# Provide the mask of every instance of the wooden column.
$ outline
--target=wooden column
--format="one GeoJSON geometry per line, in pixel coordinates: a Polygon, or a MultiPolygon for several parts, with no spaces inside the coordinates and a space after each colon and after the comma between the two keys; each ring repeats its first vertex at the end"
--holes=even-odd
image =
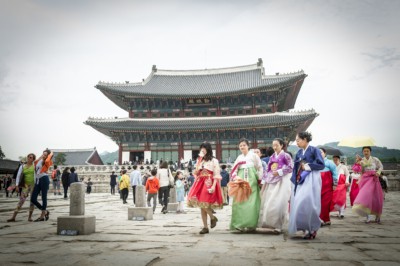
{"type": "Polygon", "coordinates": [[[217,130],[216,133],[217,137],[216,144],[216,155],[215,155],[218,160],[221,161],[222,157],[222,147],[219,135],[219,130],[217,130]]]}
{"type": "Polygon", "coordinates": [[[118,164],[121,165],[122,163],[122,145],[120,142],[119,146],[118,159],[118,164]]]}
{"type": "Polygon", "coordinates": [[[180,165],[181,158],[185,157],[184,156],[184,149],[182,140],[181,136],[181,132],[179,132],[179,136],[178,149],[178,164],[180,165]]]}
{"type": "Polygon", "coordinates": [[[253,139],[252,148],[254,149],[258,147],[258,144],[256,138],[255,130],[254,127],[252,131],[253,133],[253,139]]]}

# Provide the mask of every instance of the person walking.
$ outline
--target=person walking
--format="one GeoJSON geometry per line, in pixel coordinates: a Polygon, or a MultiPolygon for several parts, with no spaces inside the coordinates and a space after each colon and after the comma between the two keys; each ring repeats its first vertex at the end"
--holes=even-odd
{"type": "Polygon", "coordinates": [[[289,222],[288,231],[289,235],[294,235],[300,230],[304,232],[303,239],[314,239],[316,236],[321,224],[319,216],[321,211],[321,176],[320,171],[324,169],[325,165],[321,153],[318,148],[309,145],[309,142],[312,141],[312,135],[307,131],[296,134],[296,145],[300,148],[296,155],[294,162],[294,166],[291,179],[292,185],[290,204],[289,222]]]}
{"type": "Polygon", "coordinates": [[[116,176],[114,171],[112,171],[112,174],[110,176],[110,181],[111,195],[115,195],[115,187],[117,184],[117,174],[116,176]]]}
{"type": "Polygon", "coordinates": [[[349,191],[350,198],[350,202],[351,206],[353,206],[355,198],[356,198],[359,192],[359,180],[361,176],[362,170],[362,168],[360,164],[356,162],[352,167],[353,174],[352,172],[351,176],[350,193],[349,191]]]}
{"type": "Polygon", "coordinates": [[[91,178],[89,178],[87,184],[86,182],[87,187],[86,192],[88,194],[90,194],[92,190],[93,182],[92,183],[91,178]]]}
{"type": "Polygon", "coordinates": [[[136,186],[141,185],[142,185],[142,175],[140,171],[138,170],[137,169],[137,165],[133,165],[133,170],[130,174],[130,184],[132,187],[133,196],[133,200],[134,206],[136,203],[136,196],[135,198],[136,190],[136,186]]]}
{"type": "Polygon", "coordinates": [[[72,183],[79,182],[78,174],[76,173],[75,172],[76,168],[75,170],[75,167],[71,167],[70,170],[70,172],[68,182],[68,186],[70,187],[72,183]]]}
{"type": "Polygon", "coordinates": [[[243,201],[240,201],[239,197],[233,197],[232,210],[232,215],[230,225],[230,230],[238,230],[242,232],[250,232],[255,231],[259,219],[260,205],[261,202],[260,197],[260,189],[258,183],[259,177],[263,176],[263,170],[261,160],[255,153],[249,150],[249,142],[246,138],[239,139],[239,149],[241,153],[237,158],[231,172],[232,185],[235,185],[235,182],[240,182],[244,181],[244,185],[251,187],[251,193],[248,198],[243,201]]]}
{"type": "Polygon", "coordinates": [[[52,172],[51,176],[53,187],[54,196],[55,195],[61,195],[60,188],[61,173],[57,165],[54,165],[54,168],[52,172]]]}
{"type": "Polygon", "coordinates": [[[174,182],[174,180],[171,172],[168,168],[168,164],[167,161],[163,161],[160,168],[157,172],[157,177],[159,181],[160,184],[160,188],[158,194],[160,204],[163,206],[161,212],[165,214],[167,213],[168,204],[168,200],[170,191],[170,186],[173,186],[174,182]]]}
{"type": "Polygon", "coordinates": [[[230,180],[230,178],[229,174],[226,170],[226,165],[222,165],[221,168],[221,174],[220,172],[221,178],[221,186],[223,197],[223,205],[229,205],[228,190],[228,184],[230,180]]]}
{"type": "Polygon", "coordinates": [[[62,174],[61,178],[62,186],[63,184],[64,195],[64,199],[68,199],[67,194],[69,186],[69,179],[70,171],[69,173],[70,168],[69,167],[65,167],[62,174]]]}
{"type": "Polygon", "coordinates": [[[258,226],[259,227],[275,229],[277,232],[281,232],[286,229],[289,216],[288,209],[289,211],[289,202],[291,190],[291,183],[290,181],[293,169],[293,162],[291,156],[284,151],[284,141],[279,138],[275,138],[272,143],[272,146],[275,152],[270,157],[267,167],[267,174],[263,179],[264,183],[260,193],[262,198],[258,226]]]}
{"type": "Polygon", "coordinates": [[[49,168],[52,164],[52,160],[53,154],[49,149],[43,151],[42,156],[37,159],[34,163],[35,167],[35,183],[33,191],[31,197],[31,201],[36,207],[42,211],[40,217],[33,222],[48,221],[50,213],[47,209],[47,195],[49,188],[49,177],[47,173],[49,168]],[[42,203],[41,205],[37,200],[39,193],[41,193],[42,203]]]}
{"type": "Polygon", "coordinates": [[[380,224],[383,205],[383,199],[384,201],[383,191],[381,185],[379,181],[379,176],[383,170],[383,166],[381,162],[378,158],[371,156],[372,148],[369,146],[364,146],[362,150],[364,157],[362,158],[359,156],[356,157],[356,162],[362,166],[362,175],[359,181],[359,192],[355,200],[352,209],[353,212],[363,217],[366,217],[366,223],[371,223],[371,215],[375,215],[375,222],[380,224]]]}
{"type": "Polygon", "coordinates": [[[320,148],[321,155],[324,160],[324,165],[325,165],[324,169],[320,172],[321,176],[322,185],[321,190],[321,210],[320,214],[321,226],[326,226],[331,225],[330,216],[331,207],[333,194],[333,186],[337,184],[338,176],[336,166],[333,162],[326,157],[326,151],[324,148],[320,148]]]}
{"type": "Polygon", "coordinates": [[[349,180],[350,176],[350,174],[346,166],[340,162],[340,156],[335,155],[334,157],[333,155],[333,161],[336,166],[338,175],[338,180],[337,185],[334,191],[333,192],[332,201],[330,211],[338,211],[338,217],[341,219],[345,218],[344,217],[346,205],[347,188],[350,184],[349,180]]]}
{"type": "MultiPolygon", "coordinates": [[[[34,173],[35,169],[34,164],[36,157],[33,153],[27,154],[27,161],[25,164],[21,164],[18,170],[16,180],[16,185],[17,183],[16,189],[18,193],[19,191],[20,198],[16,208],[14,211],[12,218],[8,219],[7,222],[15,222],[16,217],[19,211],[20,211],[26,200],[32,193],[34,188],[35,183],[34,178],[34,173]]],[[[28,221],[32,223],[32,215],[34,210],[34,206],[32,202],[30,202],[28,221]]]]}
{"type": "Polygon", "coordinates": [[[210,227],[213,228],[217,225],[218,218],[213,214],[213,209],[222,209],[223,205],[223,201],[220,183],[221,178],[219,162],[213,155],[211,144],[207,142],[205,142],[200,145],[200,150],[199,157],[197,161],[194,173],[196,177],[195,181],[187,197],[187,205],[192,208],[197,207],[201,209],[201,214],[203,225],[203,227],[199,234],[204,234],[209,233],[207,219],[208,215],[210,218],[210,227]]]}
{"type": "Polygon", "coordinates": [[[123,204],[127,204],[127,200],[129,193],[130,181],[130,177],[125,173],[127,172],[125,169],[121,171],[122,173],[121,179],[119,183],[119,187],[122,198],[123,204]]]}
{"type": "Polygon", "coordinates": [[[156,208],[157,200],[156,201],[158,191],[160,187],[159,182],[159,181],[156,176],[157,174],[157,169],[153,169],[152,168],[150,177],[147,178],[145,186],[147,194],[147,203],[148,207],[152,207],[151,206],[150,202],[152,198],[153,200],[153,215],[154,213],[156,208]]]}

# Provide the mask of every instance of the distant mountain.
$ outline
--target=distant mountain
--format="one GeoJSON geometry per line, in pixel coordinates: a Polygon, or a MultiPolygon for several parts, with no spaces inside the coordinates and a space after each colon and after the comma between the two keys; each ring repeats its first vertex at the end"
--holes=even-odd
{"type": "Polygon", "coordinates": [[[113,164],[116,159],[118,162],[118,150],[116,151],[111,153],[106,151],[100,154],[100,156],[105,165],[109,164],[113,164]]]}

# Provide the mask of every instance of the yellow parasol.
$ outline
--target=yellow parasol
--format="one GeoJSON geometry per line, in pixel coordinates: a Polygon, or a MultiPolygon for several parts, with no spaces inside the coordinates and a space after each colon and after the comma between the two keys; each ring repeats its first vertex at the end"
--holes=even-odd
{"type": "Polygon", "coordinates": [[[343,146],[356,148],[360,147],[369,146],[376,146],[376,143],[374,139],[370,137],[366,136],[353,136],[342,139],[338,144],[338,146],[343,146]]]}

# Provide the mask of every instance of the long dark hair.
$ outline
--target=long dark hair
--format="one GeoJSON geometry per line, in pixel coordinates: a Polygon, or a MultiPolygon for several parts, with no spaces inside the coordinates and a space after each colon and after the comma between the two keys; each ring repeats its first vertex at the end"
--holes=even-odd
{"type": "Polygon", "coordinates": [[[210,143],[206,142],[205,142],[201,144],[199,149],[205,148],[206,149],[206,153],[203,158],[204,161],[210,161],[214,158],[212,150],[212,147],[210,143]]]}

